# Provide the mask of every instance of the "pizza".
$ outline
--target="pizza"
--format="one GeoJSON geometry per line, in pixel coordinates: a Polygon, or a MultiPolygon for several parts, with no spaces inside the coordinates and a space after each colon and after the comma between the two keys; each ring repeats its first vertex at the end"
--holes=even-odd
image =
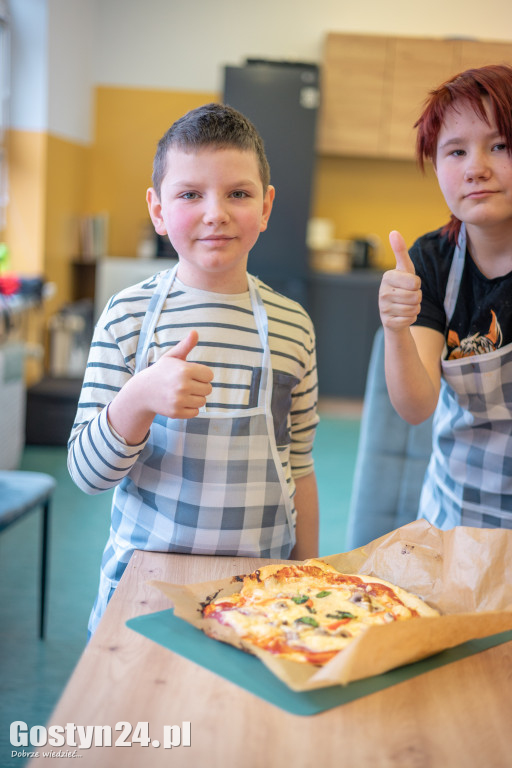
{"type": "Polygon", "coordinates": [[[371,576],[341,573],[323,560],[312,559],[300,564],[267,565],[246,576],[234,577],[243,584],[240,591],[225,597],[213,595],[202,604],[203,629],[207,635],[231,643],[252,653],[258,647],[284,659],[323,666],[360,634],[372,626],[422,617],[439,616],[438,612],[414,594],[384,580],[371,576]]]}

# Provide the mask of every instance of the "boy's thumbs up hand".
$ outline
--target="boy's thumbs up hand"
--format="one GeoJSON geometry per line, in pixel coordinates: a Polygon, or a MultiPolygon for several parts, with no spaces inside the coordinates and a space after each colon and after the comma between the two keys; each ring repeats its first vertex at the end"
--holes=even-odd
{"type": "Polygon", "coordinates": [[[130,378],[109,404],[108,419],[110,424],[126,441],[130,445],[138,445],[143,441],[157,414],[169,418],[186,419],[195,417],[206,401],[206,397],[211,393],[213,374],[209,366],[188,361],[187,357],[198,343],[198,333],[193,329],[186,337],[160,356],[156,363],[141,370],[130,378]]]}
{"type": "Polygon", "coordinates": [[[204,364],[187,361],[187,357],[197,344],[199,339],[197,331],[191,330],[187,336],[161,356],[157,362],[143,372],[147,378],[147,395],[151,400],[151,410],[157,413],[170,418],[194,418],[198,413],[200,408],[205,405],[206,397],[211,393],[213,374],[210,368],[204,364]]]}
{"type": "Polygon", "coordinates": [[[392,231],[388,237],[396,260],[396,268],[384,273],[379,292],[379,307],[382,323],[386,328],[397,331],[407,328],[415,322],[421,307],[421,281],[415,273],[414,265],[409,255],[405,240],[398,231],[392,231]]]}
{"type": "Polygon", "coordinates": [[[176,357],[180,360],[186,360],[187,357],[194,348],[199,340],[199,335],[197,331],[190,331],[188,335],[172,347],[169,351],[165,353],[168,357],[176,357]]]}

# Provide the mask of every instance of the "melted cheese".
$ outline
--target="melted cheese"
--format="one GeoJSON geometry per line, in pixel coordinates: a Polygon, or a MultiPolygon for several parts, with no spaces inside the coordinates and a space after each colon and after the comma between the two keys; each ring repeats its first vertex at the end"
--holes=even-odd
{"type": "Polygon", "coordinates": [[[346,646],[352,639],[372,625],[408,619],[418,615],[416,609],[407,607],[394,592],[393,586],[379,580],[367,582],[356,576],[345,576],[332,569],[325,571],[316,567],[285,566],[267,578],[260,580],[258,571],[246,578],[240,593],[214,601],[204,609],[203,614],[233,628],[239,637],[248,642],[288,658],[322,664],[346,646]]]}

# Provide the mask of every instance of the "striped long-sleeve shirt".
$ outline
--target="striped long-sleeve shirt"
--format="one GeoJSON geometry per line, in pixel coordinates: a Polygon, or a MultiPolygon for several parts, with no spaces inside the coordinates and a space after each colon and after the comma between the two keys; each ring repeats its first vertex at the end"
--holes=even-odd
{"type": "MultiPolygon", "coordinates": [[[[68,468],[74,481],[83,491],[92,494],[114,487],[129,473],[145,445],[129,446],[113,432],[108,423],[106,406],[134,373],[135,357],[142,321],[156,285],[164,273],[160,273],[119,293],[111,299],[96,325],[74,425],[69,440],[68,468]]],[[[198,330],[199,342],[186,359],[210,366],[214,375],[212,392],[207,399],[206,410],[219,411],[253,407],[257,396],[261,362],[261,345],[248,293],[223,295],[190,288],[176,279],[163,307],[148,353],[148,365],[152,364],[166,351],[185,337],[192,328],[198,330]]],[[[317,377],[314,330],[310,318],[300,305],[275,292],[260,281],[256,281],[267,312],[273,377],[272,409],[277,444],[291,496],[294,492],[294,478],[309,474],[313,468],[312,447],[317,421],[317,377]]]]}

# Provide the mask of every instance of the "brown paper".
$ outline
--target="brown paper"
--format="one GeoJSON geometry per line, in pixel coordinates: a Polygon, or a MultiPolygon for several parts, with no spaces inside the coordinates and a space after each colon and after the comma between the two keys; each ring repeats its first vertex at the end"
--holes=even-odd
{"type": "MultiPolygon", "coordinates": [[[[359,573],[384,579],[417,595],[443,615],[370,627],[323,667],[281,659],[262,649],[250,648],[274,674],[294,690],[299,691],[340,684],[380,674],[389,670],[424,658],[467,641],[512,629],[512,530],[457,527],[449,531],[441,531],[421,519],[387,534],[365,546],[349,552],[321,558],[343,573],[359,573]]],[[[241,590],[241,582],[232,578],[199,584],[177,585],[154,581],[150,581],[173,601],[175,614],[200,629],[205,626],[200,607],[214,596],[225,596],[241,590]]],[[[216,627],[224,638],[233,637],[230,630],[215,622],[216,627]]]]}

